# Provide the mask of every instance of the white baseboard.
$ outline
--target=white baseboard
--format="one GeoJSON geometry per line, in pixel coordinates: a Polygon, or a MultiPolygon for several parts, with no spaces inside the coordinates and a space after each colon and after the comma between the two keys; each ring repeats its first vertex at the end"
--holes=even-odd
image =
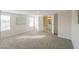
{"type": "Polygon", "coordinates": [[[58,34],[58,37],[69,39],[71,39],[71,34],[65,33],[67,34],[58,34]]]}

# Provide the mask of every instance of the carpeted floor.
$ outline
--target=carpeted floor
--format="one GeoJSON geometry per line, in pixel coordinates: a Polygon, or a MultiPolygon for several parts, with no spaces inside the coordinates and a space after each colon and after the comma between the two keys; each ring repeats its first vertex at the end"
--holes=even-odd
{"type": "Polygon", "coordinates": [[[9,37],[5,39],[2,39],[0,46],[1,49],[73,49],[72,41],[68,39],[59,38],[56,36],[50,33],[42,32],[28,32],[21,34],[9,37]]]}

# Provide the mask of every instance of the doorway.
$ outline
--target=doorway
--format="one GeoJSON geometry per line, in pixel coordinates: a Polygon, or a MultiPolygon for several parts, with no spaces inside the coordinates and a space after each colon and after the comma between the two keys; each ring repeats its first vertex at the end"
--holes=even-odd
{"type": "Polygon", "coordinates": [[[43,16],[43,20],[44,32],[52,32],[52,16],[43,16]]]}

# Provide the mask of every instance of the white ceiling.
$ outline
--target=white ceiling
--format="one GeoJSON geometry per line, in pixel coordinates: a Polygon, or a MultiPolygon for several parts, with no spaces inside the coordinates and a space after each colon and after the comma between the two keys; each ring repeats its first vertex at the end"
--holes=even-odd
{"type": "Polygon", "coordinates": [[[14,13],[18,14],[31,15],[52,15],[60,12],[62,10],[2,10],[3,12],[14,13]]]}

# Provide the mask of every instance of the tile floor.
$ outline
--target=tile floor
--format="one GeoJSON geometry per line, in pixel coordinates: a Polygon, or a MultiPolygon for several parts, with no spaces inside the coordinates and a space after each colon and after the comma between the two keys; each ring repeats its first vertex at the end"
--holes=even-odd
{"type": "Polygon", "coordinates": [[[59,38],[56,36],[50,33],[42,32],[25,32],[27,33],[19,34],[14,36],[8,37],[4,39],[2,39],[0,46],[1,49],[73,49],[72,41],[68,39],[60,38],[59,38]]]}

